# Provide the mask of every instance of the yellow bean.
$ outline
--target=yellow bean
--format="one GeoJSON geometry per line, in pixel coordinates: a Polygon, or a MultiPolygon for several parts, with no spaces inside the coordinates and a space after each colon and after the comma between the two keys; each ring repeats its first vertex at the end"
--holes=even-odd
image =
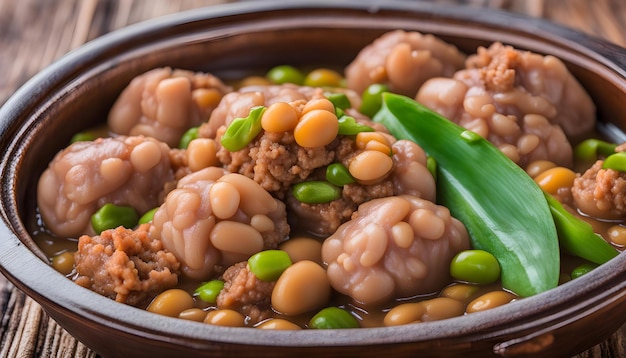
{"type": "Polygon", "coordinates": [[[182,289],[169,289],[156,296],[147,308],[147,311],[171,317],[178,317],[181,312],[194,307],[194,302],[192,296],[182,289]]]}
{"type": "Polygon", "coordinates": [[[204,88],[200,88],[192,91],[192,98],[198,107],[203,108],[213,108],[217,107],[223,96],[219,90],[211,88],[208,89],[204,88]]]}
{"type": "Polygon", "coordinates": [[[304,81],[304,86],[319,87],[340,87],[344,78],[336,71],[329,69],[323,68],[319,68],[321,69],[316,69],[308,73],[304,81]]]}
{"type": "Polygon", "coordinates": [[[323,110],[327,111],[331,113],[335,113],[335,109],[333,103],[329,100],[325,98],[319,98],[317,99],[313,99],[306,103],[302,109],[302,114],[304,114],[313,110],[323,110]]]}
{"type": "Polygon", "coordinates": [[[338,120],[335,114],[324,110],[313,110],[306,113],[301,116],[297,125],[294,130],[294,139],[298,145],[309,148],[320,147],[330,144],[337,136],[339,128],[338,120]]]}
{"type": "Polygon", "coordinates": [[[538,160],[533,162],[532,162],[527,166],[526,171],[528,175],[532,178],[534,178],[548,169],[556,167],[556,163],[546,160],[538,160]]]}
{"type": "Polygon", "coordinates": [[[255,327],[260,329],[279,330],[298,330],[302,328],[294,323],[290,321],[283,319],[277,318],[273,318],[262,322],[255,327]]]}
{"type": "Polygon", "coordinates": [[[160,146],[154,141],[147,140],[135,146],[132,150],[130,154],[130,161],[132,164],[134,169],[141,173],[145,173],[157,165],[161,160],[163,153],[160,146]]]}
{"type": "Polygon", "coordinates": [[[74,252],[64,252],[57,255],[52,259],[52,264],[53,268],[64,275],[71,273],[74,267],[74,252]]]}
{"type": "Polygon", "coordinates": [[[327,304],[331,292],[330,283],[325,270],[318,264],[312,261],[304,260],[295,263],[290,266],[284,271],[276,282],[271,297],[271,303],[273,308],[279,312],[288,315],[297,315],[320,308],[327,304]]]}
{"type": "Polygon", "coordinates": [[[508,303],[514,300],[516,296],[508,292],[504,291],[491,291],[480,296],[475,299],[469,303],[466,309],[466,313],[471,313],[488,310],[508,303]]]}
{"type": "Polygon", "coordinates": [[[270,80],[263,76],[248,76],[240,81],[238,87],[254,86],[263,85],[261,86],[270,85],[273,83],[270,80]]]}
{"type": "Polygon", "coordinates": [[[622,247],[626,246],[626,227],[619,225],[615,225],[611,227],[610,227],[607,232],[609,238],[612,243],[620,247],[622,247]]]}
{"type": "Polygon", "coordinates": [[[262,250],[264,244],[262,235],[250,225],[234,221],[224,220],[217,223],[211,232],[209,238],[214,247],[219,250],[248,256],[256,253],[262,250]]]}
{"type": "Polygon", "coordinates": [[[245,317],[237,311],[229,309],[218,309],[209,312],[204,320],[204,323],[221,326],[234,327],[241,327],[245,326],[245,317]]]}
{"type": "Polygon", "coordinates": [[[576,173],[569,169],[564,167],[555,167],[546,170],[534,178],[535,182],[539,185],[541,189],[551,194],[557,194],[558,190],[562,188],[571,188],[576,177],[576,173]]]}
{"type": "Polygon", "coordinates": [[[356,135],[355,142],[358,149],[379,151],[387,155],[392,155],[393,153],[391,148],[391,144],[385,135],[381,133],[377,132],[361,132],[356,135]]]}
{"type": "Polygon", "coordinates": [[[274,223],[271,218],[262,214],[258,214],[253,216],[250,220],[250,225],[259,232],[261,233],[274,231],[275,227],[274,223]]]}
{"type": "Polygon", "coordinates": [[[217,157],[218,147],[215,140],[207,138],[198,138],[189,142],[186,152],[186,155],[189,169],[193,172],[195,172],[208,167],[216,166],[220,163],[217,157]]]}
{"type": "Polygon", "coordinates": [[[298,122],[298,113],[290,104],[283,102],[276,102],[268,107],[263,114],[261,120],[261,125],[264,130],[270,132],[278,132],[276,133],[291,131],[295,128],[298,122]]]}
{"type": "Polygon", "coordinates": [[[454,299],[446,297],[438,297],[422,302],[426,309],[426,311],[422,317],[422,321],[433,321],[445,319],[464,315],[465,307],[464,303],[454,299]]]}
{"type": "Polygon", "coordinates": [[[385,326],[394,326],[407,324],[417,322],[422,322],[422,317],[426,312],[426,308],[422,302],[416,302],[414,303],[406,303],[396,306],[389,311],[385,316],[383,321],[385,326]]]}
{"type": "Polygon", "coordinates": [[[413,243],[415,239],[415,233],[412,228],[410,224],[404,221],[400,221],[393,225],[391,229],[391,236],[394,242],[397,246],[405,249],[410,247],[413,243]]]}
{"type": "Polygon", "coordinates": [[[199,322],[203,322],[206,317],[207,313],[207,312],[199,308],[189,308],[179,313],[178,318],[194,321],[199,322]]]}
{"type": "Polygon", "coordinates": [[[268,214],[278,208],[278,203],[268,192],[252,179],[240,174],[230,173],[219,178],[218,181],[223,182],[228,182],[236,186],[241,196],[240,207],[243,212],[249,216],[253,216],[257,214],[268,214]]]}
{"type": "Polygon", "coordinates": [[[431,240],[436,240],[440,238],[444,235],[446,229],[446,225],[443,219],[438,216],[437,214],[430,210],[426,209],[417,209],[410,214],[409,223],[417,235],[423,238],[431,240]]]}
{"type": "Polygon", "coordinates": [[[228,182],[217,182],[212,185],[209,190],[209,200],[213,214],[220,219],[228,219],[235,215],[239,207],[241,198],[240,193],[234,185],[228,182]]]}
{"type": "Polygon", "coordinates": [[[465,304],[469,303],[472,298],[476,293],[478,291],[478,287],[473,285],[455,283],[443,289],[440,296],[451,298],[461,302],[465,304]]]}
{"type": "Polygon", "coordinates": [[[393,160],[390,156],[378,151],[367,150],[360,153],[353,158],[348,167],[350,173],[356,180],[363,181],[371,181],[380,179],[386,176],[390,172],[393,167],[393,160]]]}
{"type": "Polygon", "coordinates": [[[293,263],[304,260],[307,260],[315,262],[321,265],[322,261],[321,253],[322,249],[322,244],[320,241],[313,238],[303,237],[294,237],[282,243],[278,248],[286,252],[287,252],[293,263]]]}

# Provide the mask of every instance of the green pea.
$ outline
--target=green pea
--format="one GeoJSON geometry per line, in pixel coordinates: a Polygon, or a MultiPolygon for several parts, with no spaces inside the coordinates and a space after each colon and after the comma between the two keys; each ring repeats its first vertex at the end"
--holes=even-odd
{"type": "Polygon", "coordinates": [[[292,262],[288,253],[282,250],[265,250],[252,255],[248,260],[248,264],[251,271],[259,280],[266,281],[276,281],[279,277],[288,267],[292,265],[292,262]]]}
{"type": "Polygon", "coordinates": [[[326,181],[308,181],[295,184],[292,190],[292,194],[298,201],[310,204],[326,203],[341,198],[341,189],[326,181]]]}
{"type": "Polygon", "coordinates": [[[382,94],[385,92],[389,92],[389,87],[383,84],[378,84],[376,83],[369,86],[365,90],[362,95],[362,102],[360,107],[359,112],[368,116],[371,118],[378,112],[382,105],[382,94]]]}
{"type": "Polygon", "coordinates": [[[356,182],[352,176],[347,168],[343,164],[339,163],[332,163],[327,167],[325,176],[327,181],[336,186],[341,187],[348,184],[356,182]]]}
{"type": "Polygon", "coordinates": [[[325,97],[337,108],[344,110],[351,108],[351,104],[349,99],[346,94],[342,93],[337,93],[327,92],[326,94],[325,92],[325,97]]]}
{"type": "Polygon", "coordinates": [[[262,129],[261,124],[262,115],[266,108],[263,106],[255,106],[250,111],[248,117],[238,118],[234,119],[227,128],[220,141],[223,146],[228,150],[232,152],[237,151],[245,147],[259,134],[262,129]]]}
{"type": "Polygon", "coordinates": [[[591,263],[586,263],[581,265],[580,265],[573,269],[571,273],[571,278],[574,279],[584,275],[588,273],[598,267],[598,265],[591,263]]]}
{"type": "Polygon", "coordinates": [[[148,223],[152,221],[155,213],[158,209],[158,207],[157,207],[148,211],[141,216],[138,221],[138,224],[143,224],[148,223]]]}
{"type": "Polygon", "coordinates": [[[203,301],[210,303],[216,303],[217,297],[223,288],[224,286],[224,282],[220,280],[211,280],[203,284],[194,291],[195,295],[196,295],[203,301]]]}
{"type": "Polygon", "coordinates": [[[450,267],[451,276],[459,280],[471,283],[482,284],[492,283],[499,279],[500,275],[500,266],[495,256],[488,252],[483,250],[466,250],[458,253],[452,260],[450,267]]]}
{"type": "Polygon", "coordinates": [[[125,206],[120,206],[109,203],[107,203],[92,215],[91,220],[92,227],[97,234],[100,234],[103,230],[112,229],[122,226],[126,228],[132,228],[136,226],[139,220],[137,212],[133,207],[125,206]]]}
{"type": "Polygon", "coordinates": [[[279,65],[269,70],[265,77],[275,84],[294,83],[292,84],[303,85],[305,77],[303,73],[295,67],[287,65],[279,65]]]}
{"type": "Polygon", "coordinates": [[[355,135],[361,132],[372,132],[375,130],[368,126],[361,124],[356,121],[354,117],[343,114],[338,117],[338,121],[339,125],[338,134],[341,135],[355,135]]]}
{"type": "Polygon", "coordinates": [[[338,307],[328,307],[323,309],[313,316],[309,322],[309,328],[320,329],[332,329],[355,328],[359,328],[360,326],[358,320],[347,311],[338,307]]]}
{"type": "Polygon", "coordinates": [[[182,135],[182,136],[179,143],[179,148],[182,149],[186,149],[191,141],[198,138],[199,128],[200,127],[193,127],[189,129],[182,135]]]}

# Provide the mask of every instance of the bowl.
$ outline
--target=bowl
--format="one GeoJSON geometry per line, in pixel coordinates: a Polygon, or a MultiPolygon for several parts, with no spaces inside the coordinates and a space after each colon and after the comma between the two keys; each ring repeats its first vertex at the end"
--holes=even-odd
{"type": "Polygon", "coordinates": [[[347,356],[378,357],[383,355],[424,357],[458,355],[469,357],[542,355],[547,356],[572,356],[606,339],[626,321],[626,256],[622,254],[587,275],[539,295],[467,317],[395,327],[333,330],[273,331],[220,327],[161,316],[109,300],[77,285],[52,268],[25,228],[25,213],[33,210],[33,186],[55,153],[66,145],[74,133],[104,122],[108,108],[132,78],[152,68],[166,66],[207,71],[220,75],[235,75],[243,69],[266,69],[277,64],[346,66],[362,47],[384,32],[399,28],[435,34],[470,54],[479,46],[501,41],[518,48],[559,57],[586,88],[597,105],[601,127],[622,140],[620,128],[626,128],[626,59],[623,48],[544,21],[492,10],[474,8],[437,6],[420,2],[369,1],[334,1],[238,3],[193,10],[134,25],[100,37],[63,57],[30,80],[12,96],[0,110],[1,193],[0,272],[38,303],[67,331],[103,357],[233,356],[347,356]]]}

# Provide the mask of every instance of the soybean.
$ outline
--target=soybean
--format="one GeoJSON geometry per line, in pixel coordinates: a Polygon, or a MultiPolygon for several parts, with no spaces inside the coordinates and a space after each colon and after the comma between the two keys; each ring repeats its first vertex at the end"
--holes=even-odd
{"type": "Polygon", "coordinates": [[[52,260],[52,264],[53,268],[62,274],[67,275],[71,273],[74,267],[74,253],[66,251],[55,256],[52,260]]]}
{"type": "Polygon", "coordinates": [[[187,160],[189,169],[194,172],[209,167],[218,165],[219,161],[217,157],[218,146],[215,140],[207,138],[198,138],[191,141],[188,145],[186,153],[187,160]]]}
{"type": "Polygon", "coordinates": [[[245,317],[240,313],[234,310],[228,309],[218,309],[209,312],[204,319],[204,323],[221,326],[234,327],[241,327],[245,326],[245,317]]]}
{"type": "Polygon", "coordinates": [[[311,111],[304,113],[300,118],[298,123],[294,129],[294,138],[297,144],[302,147],[312,148],[325,146],[331,143],[337,136],[339,129],[339,125],[337,117],[334,113],[329,112],[325,110],[311,110],[311,111]]]}
{"type": "Polygon", "coordinates": [[[312,87],[339,87],[342,85],[343,77],[336,71],[329,69],[323,68],[319,68],[321,69],[316,69],[308,73],[304,79],[304,85],[312,87]]]}
{"type": "Polygon", "coordinates": [[[289,104],[284,102],[278,102],[269,106],[263,114],[261,118],[261,125],[264,130],[268,132],[278,132],[276,133],[291,131],[295,128],[298,122],[298,113],[296,109],[289,104]]]}
{"type": "Polygon", "coordinates": [[[255,327],[259,329],[278,330],[300,330],[301,327],[294,323],[290,321],[283,319],[277,318],[273,318],[262,322],[255,327]]]}
{"type": "Polygon", "coordinates": [[[296,68],[292,66],[286,65],[279,65],[269,70],[266,76],[269,80],[276,84],[292,83],[295,84],[300,85],[304,83],[304,75],[301,71],[296,68]]]}
{"type": "Polygon", "coordinates": [[[325,270],[319,264],[307,260],[303,260],[295,263],[286,269],[277,280],[271,295],[271,304],[274,309],[282,314],[291,315],[297,315],[323,307],[328,301],[330,297],[331,291],[330,283],[325,270]]]}
{"type": "Polygon", "coordinates": [[[182,289],[169,289],[156,296],[147,308],[147,311],[171,317],[178,317],[180,313],[187,309],[194,308],[194,302],[192,296],[182,289]]]}
{"type": "Polygon", "coordinates": [[[561,188],[571,188],[576,177],[576,173],[568,168],[562,167],[554,167],[546,170],[534,178],[535,181],[539,186],[542,189],[546,192],[555,195],[561,188]]]}
{"type": "Polygon", "coordinates": [[[179,143],[179,148],[182,149],[186,149],[191,141],[197,138],[198,138],[199,128],[200,127],[193,127],[189,129],[182,135],[182,136],[179,143]]]}
{"type": "Polygon", "coordinates": [[[390,172],[393,167],[393,160],[390,156],[379,151],[372,150],[368,150],[362,152],[355,156],[348,166],[350,174],[359,181],[364,181],[364,182],[376,180],[382,178],[390,172]]]}
{"type": "Polygon", "coordinates": [[[480,296],[475,299],[469,303],[466,309],[466,313],[472,313],[476,312],[483,311],[504,305],[509,303],[514,300],[516,296],[506,291],[491,291],[480,296]]]}
{"type": "Polygon", "coordinates": [[[307,260],[315,262],[321,265],[322,263],[322,244],[320,241],[313,238],[305,237],[294,237],[282,243],[279,247],[280,250],[287,252],[292,262],[307,260]]]}
{"type": "Polygon", "coordinates": [[[203,322],[206,318],[207,312],[199,308],[190,308],[181,312],[178,316],[178,318],[199,322],[203,322]]]}

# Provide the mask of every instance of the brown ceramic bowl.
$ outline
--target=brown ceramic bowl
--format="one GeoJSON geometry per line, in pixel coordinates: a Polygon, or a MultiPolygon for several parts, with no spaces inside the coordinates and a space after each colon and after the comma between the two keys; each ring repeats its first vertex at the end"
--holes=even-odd
{"type": "Polygon", "coordinates": [[[74,336],[105,357],[236,356],[275,356],[279,355],[380,357],[385,356],[514,356],[533,353],[549,356],[571,356],[604,340],[626,321],[626,255],[621,255],[587,275],[545,293],[505,306],[465,317],[396,327],[341,330],[270,331],[245,328],[225,328],[160,316],[114,302],[78,286],[51,268],[25,229],[25,213],[33,209],[33,185],[54,154],[63,147],[74,133],[104,121],[107,110],[125,85],[135,76],[153,67],[166,66],[209,71],[223,76],[250,68],[265,69],[277,64],[345,66],[363,46],[385,31],[398,28],[436,34],[470,54],[478,46],[501,40],[516,47],[559,57],[590,92],[597,105],[600,118],[615,129],[626,128],[626,57],[623,49],[594,38],[542,21],[484,9],[431,6],[427,3],[380,1],[375,5],[344,1],[311,1],[288,4],[252,2],[196,10],[132,26],[102,37],[69,54],[33,78],[4,105],[0,112],[2,201],[2,224],[0,228],[0,269],[14,284],[33,298],[62,326],[74,336]]]}

